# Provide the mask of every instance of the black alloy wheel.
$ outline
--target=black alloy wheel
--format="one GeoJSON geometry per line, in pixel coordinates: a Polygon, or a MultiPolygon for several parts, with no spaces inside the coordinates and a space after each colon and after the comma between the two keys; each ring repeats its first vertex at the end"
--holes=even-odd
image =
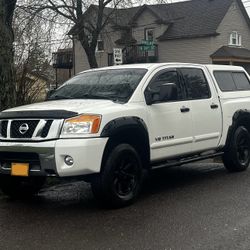
{"type": "Polygon", "coordinates": [[[114,173],[113,182],[113,189],[116,194],[123,199],[126,199],[133,195],[134,191],[137,187],[139,179],[140,173],[140,171],[138,167],[138,163],[137,158],[133,153],[129,152],[125,152],[122,154],[120,154],[118,159],[117,160],[116,169],[114,173]]]}
{"type": "Polygon", "coordinates": [[[138,196],[142,185],[143,177],[143,171],[141,159],[135,148],[129,144],[122,143],[115,146],[108,152],[106,160],[103,163],[102,169],[100,175],[92,181],[91,185],[94,196],[105,206],[117,208],[126,206],[134,202],[138,196]]]}
{"type": "Polygon", "coordinates": [[[236,146],[237,144],[237,155],[239,162],[243,165],[249,164],[250,149],[249,140],[249,139],[241,134],[237,139],[236,146]]]}
{"type": "Polygon", "coordinates": [[[231,172],[237,172],[246,170],[248,168],[250,161],[250,135],[247,129],[243,126],[238,126],[235,130],[232,135],[228,145],[227,149],[224,153],[223,157],[223,161],[226,168],[231,172]]]}

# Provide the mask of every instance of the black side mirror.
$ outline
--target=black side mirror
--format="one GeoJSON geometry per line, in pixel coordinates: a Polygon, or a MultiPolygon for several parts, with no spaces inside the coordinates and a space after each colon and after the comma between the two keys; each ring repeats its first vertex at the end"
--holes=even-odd
{"type": "Polygon", "coordinates": [[[56,90],[54,89],[50,90],[47,92],[46,100],[47,100],[54,94],[56,90]]]}
{"type": "Polygon", "coordinates": [[[170,101],[173,100],[177,100],[177,87],[175,83],[164,83],[159,86],[158,90],[150,89],[149,87],[145,92],[146,105],[151,105],[155,103],[162,102],[170,101]]]}
{"type": "Polygon", "coordinates": [[[157,96],[159,95],[159,91],[157,91],[149,88],[147,89],[146,89],[145,93],[145,97],[146,103],[147,105],[151,105],[156,102],[158,98],[157,96]]]}

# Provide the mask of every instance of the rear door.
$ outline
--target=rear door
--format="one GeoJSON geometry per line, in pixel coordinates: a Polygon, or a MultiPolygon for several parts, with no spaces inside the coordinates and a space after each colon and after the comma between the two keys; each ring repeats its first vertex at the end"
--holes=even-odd
{"type": "Polygon", "coordinates": [[[209,76],[205,74],[207,73],[201,68],[181,68],[180,71],[184,80],[185,84],[187,88],[188,98],[190,101],[190,109],[192,114],[193,128],[193,136],[194,138],[193,151],[197,152],[216,148],[218,146],[222,130],[222,115],[218,95],[215,88],[212,84],[209,85],[207,80],[209,76]]]}

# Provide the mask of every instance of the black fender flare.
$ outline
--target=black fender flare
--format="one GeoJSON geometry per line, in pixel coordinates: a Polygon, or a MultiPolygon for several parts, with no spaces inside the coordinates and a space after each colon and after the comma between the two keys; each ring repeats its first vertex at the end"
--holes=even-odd
{"type": "Polygon", "coordinates": [[[145,133],[145,136],[149,137],[148,136],[148,131],[147,127],[145,123],[141,118],[132,116],[127,116],[129,117],[122,117],[112,120],[105,125],[101,133],[101,137],[111,137],[115,135],[121,131],[125,129],[131,129],[135,128],[139,129],[145,133]]]}
{"type": "MultiPolygon", "coordinates": [[[[104,155],[106,155],[106,150],[108,150],[110,145],[109,143],[110,141],[112,146],[112,141],[120,138],[123,134],[122,132],[127,131],[133,131],[138,132],[141,134],[139,135],[143,137],[143,143],[144,141],[143,147],[139,147],[141,153],[143,157],[144,165],[148,167],[149,167],[150,157],[150,152],[149,135],[147,127],[143,119],[133,116],[130,116],[126,117],[122,117],[112,120],[105,125],[102,131],[100,136],[103,137],[109,138],[109,140],[105,148],[104,155]]],[[[129,136],[122,139],[129,140],[131,140],[138,145],[138,141],[136,141],[135,135],[133,132],[133,136],[129,138],[129,136]]]]}
{"type": "MultiPolygon", "coordinates": [[[[232,125],[230,125],[228,129],[226,142],[225,145],[225,149],[227,149],[230,144],[231,138],[234,132],[237,128],[238,126],[243,125],[244,125],[243,121],[249,120],[250,121],[250,110],[244,109],[240,109],[235,112],[232,118],[232,125]]],[[[249,127],[247,128],[249,131],[250,125],[250,123],[249,122],[249,127]]]]}

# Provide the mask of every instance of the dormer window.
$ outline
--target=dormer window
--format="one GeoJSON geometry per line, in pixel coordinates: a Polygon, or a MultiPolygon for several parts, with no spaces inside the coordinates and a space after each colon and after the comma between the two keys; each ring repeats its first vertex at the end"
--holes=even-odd
{"type": "Polygon", "coordinates": [[[242,44],[242,37],[237,31],[233,31],[230,35],[229,45],[237,46],[241,46],[242,44]]]}

